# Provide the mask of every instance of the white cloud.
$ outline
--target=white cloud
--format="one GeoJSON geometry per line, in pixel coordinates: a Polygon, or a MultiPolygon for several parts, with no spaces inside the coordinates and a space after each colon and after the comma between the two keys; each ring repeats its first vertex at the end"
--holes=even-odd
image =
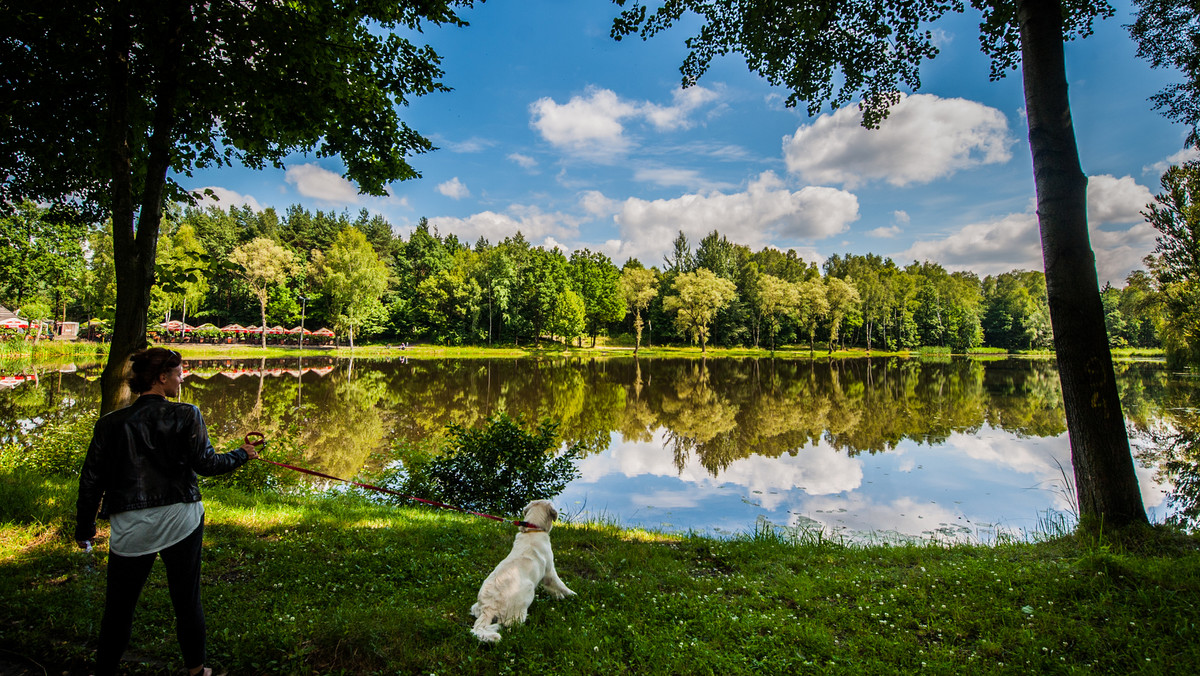
{"type": "MultiPolygon", "coordinates": [[[[941,239],[919,241],[895,256],[899,261],[928,260],[938,262],[951,270],[970,270],[983,275],[996,274],[1015,269],[1043,270],[1038,220],[1032,200],[1028,210],[980,223],[971,224],[941,239]]],[[[1088,195],[1089,224],[1091,243],[1096,256],[1098,278],[1101,283],[1108,282],[1120,286],[1131,270],[1142,268],[1141,259],[1153,249],[1156,232],[1138,215],[1151,193],[1128,177],[1118,179],[1105,175],[1090,177],[1088,195]],[[1127,224],[1138,221],[1123,228],[1114,228],[1114,224],[1127,224]]]]}
{"type": "Polygon", "coordinates": [[[718,92],[698,86],[693,86],[687,88],[675,90],[673,94],[673,104],[669,106],[661,106],[648,102],[643,106],[642,111],[650,123],[657,129],[663,131],[691,128],[695,124],[687,117],[697,109],[713,101],[717,100],[719,96],[718,92]]]}
{"type": "Polygon", "coordinates": [[[1180,165],[1190,161],[1200,160],[1200,151],[1193,147],[1187,147],[1161,161],[1143,167],[1143,172],[1157,176],[1161,176],[1171,165],[1180,165]]]}
{"type": "Polygon", "coordinates": [[[740,193],[727,194],[715,191],[707,194],[688,194],[677,198],[648,201],[634,198],[626,199],[615,218],[621,237],[621,247],[612,253],[614,260],[634,256],[649,264],[657,262],[667,251],[680,230],[696,243],[715,228],[732,240],[756,249],[778,240],[808,240],[825,238],[845,231],[850,223],[859,218],[857,197],[845,191],[824,187],[809,186],[797,191],[789,191],[773,173],[766,172],[740,193]]]}
{"type": "Polygon", "coordinates": [[[436,187],[439,193],[452,199],[459,200],[470,196],[470,192],[466,185],[461,182],[458,177],[454,177],[450,180],[442,183],[436,187]]]}
{"type": "Polygon", "coordinates": [[[634,171],[634,181],[641,183],[651,183],[662,186],[680,186],[699,191],[707,191],[730,188],[728,184],[708,181],[697,170],[663,167],[640,167],[634,171]]]}
{"type": "Polygon", "coordinates": [[[533,158],[529,156],[513,152],[506,157],[525,169],[533,169],[538,166],[538,162],[533,158]]]}
{"type": "Polygon", "coordinates": [[[610,216],[616,212],[620,205],[614,200],[608,198],[598,191],[590,190],[582,193],[580,197],[580,205],[586,213],[594,217],[603,217],[610,216]]]}
{"type": "Polygon", "coordinates": [[[658,131],[669,131],[689,128],[694,125],[690,117],[696,110],[720,98],[718,92],[698,86],[674,91],[672,104],[664,106],[650,102],[637,102],[623,99],[611,90],[589,86],[583,95],[576,95],[563,105],[546,96],[530,105],[531,125],[549,143],[578,156],[596,161],[609,162],[632,147],[633,142],[626,134],[626,123],[642,119],[658,131]]]}
{"type": "Polygon", "coordinates": [[[1109,175],[1098,175],[1089,178],[1088,189],[1088,218],[1094,224],[1139,222],[1145,220],[1141,213],[1153,200],[1153,196],[1148,188],[1138,184],[1129,175],[1119,179],[1109,175]]]}
{"type": "Polygon", "coordinates": [[[784,151],[788,169],[812,183],[841,183],[850,189],[867,181],[882,180],[896,186],[929,182],[977,165],[1007,162],[1011,156],[1009,148],[1015,141],[1009,134],[1006,118],[1000,111],[966,99],[948,99],[922,94],[904,97],[892,110],[890,116],[877,131],[861,128],[861,112],[854,106],[843,108],[830,115],[823,115],[811,124],[802,126],[791,136],[784,137],[784,151]]]}
{"type": "Polygon", "coordinates": [[[248,206],[253,212],[261,212],[264,208],[253,196],[241,194],[225,188],[214,186],[210,186],[191,191],[198,196],[197,206],[203,208],[215,206],[227,211],[231,207],[237,207],[248,206]],[[204,195],[205,191],[211,191],[212,196],[204,195]]]}
{"type": "Polygon", "coordinates": [[[310,163],[289,168],[286,172],[285,179],[288,183],[294,185],[301,195],[328,202],[343,204],[358,204],[360,198],[357,188],[351,182],[339,175],[314,164],[310,163]]]}
{"type": "Polygon", "coordinates": [[[548,97],[540,99],[531,105],[530,109],[533,116],[532,125],[550,144],[581,154],[599,158],[624,151],[630,145],[620,121],[638,114],[638,106],[622,100],[611,90],[589,87],[585,95],[572,97],[567,103],[561,105],[548,97]]]}
{"type": "Polygon", "coordinates": [[[891,226],[881,227],[868,231],[868,236],[878,238],[895,238],[901,233],[901,229],[897,226],[891,226]]]}
{"type": "Polygon", "coordinates": [[[559,213],[545,213],[536,207],[512,205],[503,213],[487,211],[472,215],[466,218],[444,217],[429,217],[430,224],[437,226],[440,232],[456,234],[461,241],[472,242],[482,236],[494,243],[514,235],[519,231],[534,245],[541,245],[548,241],[556,242],[560,239],[574,240],[578,235],[578,219],[559,213]]]}
{"type": "Polygon", "coordinates": [[[473,137],[463,141],[447,143],[447,147],[450,151],[458,153],[478,153],[494,146],[495,142],[488,139],[477,137],[473,137]]]}
{"type": "Polygon", "coordinates": [[[898,224],[908,224],[911,220],[909,215],[906,211],[902,210],[897,210],[892,213],[894,222],[898,224]]]}

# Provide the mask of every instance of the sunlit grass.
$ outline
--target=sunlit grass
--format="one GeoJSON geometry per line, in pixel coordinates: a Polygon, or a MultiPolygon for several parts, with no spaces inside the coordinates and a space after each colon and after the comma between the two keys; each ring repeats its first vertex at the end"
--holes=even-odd
{"type": "MultiPolygon", "coordinates": [[[[207,488],[204,587],[212,662],[236,674],[721,673],[1191,673],[1199,663],[1200,563],[1196,539],[1158,528],[1113,538],[1053,532],[1040,542],[1010,540],[994,546],[948,545],[929,542],[853,547],[820,531],[783,531],[766,525],[726,540],[623,528],[612,519],[562,523],[552,534],[558,571],[579,597],[559,601],[539,595],[524,626],[505,629],[499,645],[481,646],[469,633],[469,609],[481,580],[511,547],[512,527],[454,512],[373,504],[351,494],[328,496],[251,495],[232,489],[207,488]]],[[[74,488],[72,479],[36,481],[9,473],[0,475],[0,496],[4,503],[0,540],[0,647],[58,670],[82,669],[93,648],[102,603],[106,547],[85,556],[70,541],[74,488]]],[[[129,673],[163,673],[180,667],[162,570],[158,566],[140,604],[129,673]]]]}

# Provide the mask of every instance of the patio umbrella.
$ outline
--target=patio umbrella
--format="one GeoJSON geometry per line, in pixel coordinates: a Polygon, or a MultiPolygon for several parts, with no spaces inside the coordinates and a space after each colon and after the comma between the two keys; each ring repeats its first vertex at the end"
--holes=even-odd
{"type": "Polygon", "coordinates": [[[271,327],[267,329],[268,333],[273,334],[283,334],[287,332],[282,326],[278,326],[271,327]]]}
{"type": "Polygon", "coordinates": [[[223,332],[236,332],[241,333],[247,331],[246,327],[240,325],[235,323],[236,324],[229,324],[218,329],[223,332]]]}
{"type": "Polygon", "coordinates": [[[313,332],[312,331],[312,335],[315,335],[331,337],[335,336],[334,332],[327,328],[323,328],[313,332]]]}
{"type": "Polygon", "coordinates": [[[14,329],[24,329],[29,327],[28,322],[17,317],[11,317],[0,322],[1,327],[14,329]]]}

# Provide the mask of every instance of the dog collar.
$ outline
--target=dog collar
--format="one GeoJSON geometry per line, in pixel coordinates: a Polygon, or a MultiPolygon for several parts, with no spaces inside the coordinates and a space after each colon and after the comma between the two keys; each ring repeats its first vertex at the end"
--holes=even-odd
{"type": "Polygon", "coordinates": [[[519,521],[515,522],[522,530],[523,528],[522,532],[532,531],[541,532],[545,532],[541,527],[529,522],[519,521]]]}

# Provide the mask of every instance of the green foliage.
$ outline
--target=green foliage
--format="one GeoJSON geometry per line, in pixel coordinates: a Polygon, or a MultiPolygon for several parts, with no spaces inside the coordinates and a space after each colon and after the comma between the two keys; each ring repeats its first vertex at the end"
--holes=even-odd
{"type": "Polygon", "coordinates": [[[582,303],[586,330],[592,339],[593,347],[597,336],[605,326],[623,319],[626,313],[626,304],[620,286],[621,273],[606,255],[585,249],[573,251],[570,261],[570,270],[575,289],[582,303]]]}
{"type": "Polygon", "coordinates": [[[1156,288],[1156,300],[1164,309],[1163,344],[1170,362],[1177,365],[1200,365],[1200,161],[1169,168],[1161,180],[1163,191],[1157,195],[1145,214],[1150,224],[1159,231],[1154,254],[1147,259],[1156,288]]]}
{"type": "Polygon", "coordinates": [[[96,417],[95,411],[79,411],[68,417],[58,417],[48,420],[39,427],[36,433],[0,444],[0,471],[26,471],[43,476],[77,476],[87,451],[96,417]]]}
{"type": "Polygon", "coordinates": [[[1200,146],[1200,25],[1196,21],[1197,11],[1196,3],[1191,0],[1135,0],[1138,10],[1136,21],[1130,28],[1131,34],[1138,44],[1138,56],[1145,58],[1156,68],[1172,68],[1184,74],[1184,81],[1169,85],[1151,98],[1156,108],[1164,111],[1167,117],[1192,127],[1187,141],[1189,145],[1200,146]]]}
{"type": "Polygon", "coordinates": [[[704,268],[700,268],[693,272],[689,272],[678,275],[672,285],[675,294],[664,298],[664,310],[674,313],[676,326],[680,332],[690,336],[691,340],[701,344],[702,350],[706,349],[709,333],[709,327],[718,311],[733,302],[737,297],[736,285],[729,280],[717,277],[714,273],[704,268]]]}
{"type": "Polygon", "coordinates": [[[400,492],[443,502],[461,508],[505,514],[518,514],[524,505],[534,499],[550,499],[559,494],[578,475],[574,465],[583,452],[573,445],[559,454],[554,453],[558,443],[558,424],[543,419],[532,433],[522,429],[521,421],[502,414],[479,428],[468,428],[455,424],[448,427],[449,439],[441,455],[434,457],[412,457],[401,485],[400,492]]]}
{"type": "Polygon", "coordinates": [[[381,297],[388,287],[388,270],[362,232],[352,226],[338,232],[332,247],[324,255],[319,252],[314,256],[314,262],[321,272],[322,285],[330,299],[331,307],[338,324],[349,331],[350,343],[353,347],[354,332],[382,312],[381,297]]]}

